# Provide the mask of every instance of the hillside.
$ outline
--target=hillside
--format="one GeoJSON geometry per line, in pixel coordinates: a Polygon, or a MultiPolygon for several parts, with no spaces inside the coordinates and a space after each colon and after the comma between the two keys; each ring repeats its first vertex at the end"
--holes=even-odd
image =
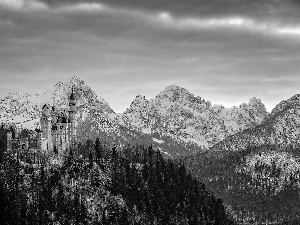
{"type": "Polygon", "coordinates": [[[299,196],[300,186],[300,158],[299,149],[295,149],[291,147],[285,148],[280,148],[276,145],[264,145],[266,146],[248,148],[242,151],[229,151],[225,150],[204,152],[192,157],[188,157],[183,160],[193,175],[197,177],[199,181],[203,182],[214,194],[222,199],[238,224],[264,224],[268,223],[275,224],[286,224],[293,225],[299,224],[300,220],[300,200],[299,196]]]}
{"type": "Polygon", "coordinates": [[[66,158],[62,158],[56,155],[50,155],[51,162],[35,169],[32,165],[17,161],[10,155],[6,156],[4,162],[0,164],[0,219],[2,225],[19,224],[68,224],[72,225],[83,224],[109,224],[122,225],[137,224],[146,225],[155,224],[159,225],[172,224],[214,224],[233,225],[234,223],[226,213],[221,199],[215,197],[205,186],[190,175],[182,164],[177,164],[170,160],[166,160],[156,151],[150,148],[139,147],[135,149],[124,149],[119,152],[114,149],[101,149],[101,157],[95,157],[100,149],[91,152],[88,158],[81,159],[75,158],[71,155],[66,158]]]}
{"type": "Polygon", "coordinates": [[[299,224],[300,212],[299,198],[300,184],[300,159],[299,150],[300,118],[300,95],[296,95],[286,100],[281,101],[263,121],[257,126],[243,131],[226,138],[212,147],[208,153],[199,154],[195,157],[186,158],[186,163],[197,177],[210,188],[217,196],[221,197],[231,210],[233,215],[242,223],[257,221],[260,223],[273,222],[276,224],[299,224]]]}

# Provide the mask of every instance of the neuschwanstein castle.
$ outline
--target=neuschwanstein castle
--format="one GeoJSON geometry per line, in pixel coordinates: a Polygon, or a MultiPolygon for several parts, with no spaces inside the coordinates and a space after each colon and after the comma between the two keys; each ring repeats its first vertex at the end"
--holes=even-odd
{"type": "Polygon", "coordinates": [[[45,104],[42,108],[42,114],[40,120],[40,128],[34,131],[30,131],[28,135],[24,137],[17,133],[15,134],[15,138],[12,137],[12,132],[7,132],[7,150],[27,149],[40,150],[44,150],[49,152],[53,151],[57,153],[64,153],[75,143],[76,133],[76,102],[73,89],[69,99],[69,111],[64,111],[56,109],[54,106],[50,107],[49,105],[45,104]]]}

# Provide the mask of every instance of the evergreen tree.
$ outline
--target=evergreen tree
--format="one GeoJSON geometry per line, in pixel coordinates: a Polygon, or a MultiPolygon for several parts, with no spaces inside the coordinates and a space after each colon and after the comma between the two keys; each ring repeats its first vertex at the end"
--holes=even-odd
{"type": "Polygon", "coordinates": [[[117,163],[116,162],[118,158],[117,148],[115,143],[114,142],[112,149],[112,159],[113,163],[117,163]]]}
{"type": "Polygon", "coordinates": [[[92,168],[93,166],[93,156],[91,151],[89,154],[89,167],[92,168]]]}
{"type": "Polygon", "coordinates": [[[97,136],[95,143],[95,151],[97,159],[98,159],[102,158],[102,154],[103,148],[99,138],[97,136]]]}
{"type": "Polygon", "coordinates": [[[53,151],[55,154],[59,154],[58,153],[56,146],[54,146],[53,151]]]}

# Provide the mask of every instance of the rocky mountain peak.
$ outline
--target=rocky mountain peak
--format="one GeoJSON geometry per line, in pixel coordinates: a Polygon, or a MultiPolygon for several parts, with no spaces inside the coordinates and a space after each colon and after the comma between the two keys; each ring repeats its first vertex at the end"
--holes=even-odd
{"type": "Polygon", "coordinates": [[[146,108],[148,106],[149,102],[145,97],[146,96],[137,95],[133,101],[132,102],[129,108],[127,108],[127,110],[123,113],[129,113],[134,111],[138,111],[142,109],[142,108],[146,108]]]}
{"type": "Polygon", "coordinates": [[[169,86],[168,86],[161,92],[160,93],[157,97],[158,98],[164,98],[166,97],[170,99],[171,100],[175,101],[179,99],[179,98],[183,98],[192,95],[191,93],[184,88],[180,87],[176,85],[171,85],[169,86]]]}
{"type": "Polygon", "coordinates": [[[174,84],[172,85],[167,86],[164,90],[164,92],[173,91],[180,90],[181,89],[185,89],[183,88],[182,88],[174,84]]]}
{"type": "Polygon", "coordinates": [[[259,114],[261,115],[259,116],[263,116],[265,117],[269,114],[268,113],[265,106],[260,99],[258,99],[254,97],[249,101],[248,105],[250,109],[250,110],[254,110],[259,114]]]}
{"type": "Polygon", "coordinates": [[[39,117],[41,109],[44,104],[52,105],[62,109],[68,109],[69,105],[69,99],[73,86],[74,90],[75,98],[77,101],[76,105],[78,113],[78,118],[85,119],[91,110],[104,112],[107,117],[114,119],[117,116],[107,103],[101,97],[99,98],[91,88],[82,80],[76,76],[65,82],[59,82],[52,88],[41,93],[33,94],[26,93],[22,94],[16,93],[10,94],[0,102],[0,119],[4,122],[10,122],[22,124],[22,126],[31,129],[36,127],[36,125],[39,121],[39,117]]]}
{"type": "Polygon", "coordinates": [[[256,98],[257,97],[254,97],[250,99],[249,104],[250,106],[254,106],[258,104],[262,104],[261,100],[256,98]]]}
{"type": "Polygon", "coordinates": [[[239,107],[245,110],[249,110],[261,117],[261,116],[265,117],[268,114],[265,106],[260,99],[255,98],[257,97],[252,97],[247,105],[247,103],[242,103],[239,107]]]}
{"type": "Polygon", "coordinates": [[[81,78],[77,76],[72,76],[74,77],[71,77],[69,81],[70,83],[79,84],[85,83],[81,78]]]}
{"type": "Polygon", "coordinates": [[[280,103],[276,105],[274,109],[271,111],[270,116],[273,116],[277,114],[277,113],[283,111],[281,110],[286,110],[288,108],[295,108],[299,107],[300,101],[300,94],[297,94],[295,95],[290,98],[286,100],[281,101],[280,103]]]}
{"type": "Polygon", "coordinates": [[[138,95],[137,95],[134,100],[133,102],[144,102],[148,100],[144,97],[146,96],[138,95]]]}
{"type": "Polygon", "coordinates": [[[154,99],[148,100],[139,95],[134,99],[131,105],[122,116],[124,122],[130,126],[145,133],[156,132],[169,136],[187,143],[192,142],[202,146],[209,147],[226,137],[245,129],[257,125],[263,120],[267,113],[264,105],[259,99],[253,98],[247,103],[242,104],[240,107],[226,108],[220,105],[216,105],[212,106],[210,102],[205,100],[200,97],[196,97],[186,89],[175,85],[170,85],[157,95],[154,99]]]}
{"type": "Polygon", "coordinates": [[[154,98],[155,99],[150,100],[152,105],[158,105],[163,108],[167,108],[174,107],[186,108],[187,107],[197,111],[203,111],[204,108],[211,107],[211,103],[206,101],[200,97],[196,97],[186,89],[178,86],[176,85],[171,85],[169,86],[168,86],[154,98]]]}
{"type": "MultiPolygon", "coordinates": [[[[268,144],[274,145],[278,145],[282,147],[290,145],[294,146],[299,144],[299,136],[300,114],[300,95],[294,95],[294,96],[286,100],[281,101],[272,111],[271,113],[266,115],[261,123],[256,126],[238,133],[225,139],[212,148],[215,149],[220,149],[224,148],[228,150],[241,150],[245,149],[250,145],[254,145],[258,146],[268,144]]],[[[262,103],[254,101],[254,108],[264,111],[265,109],[262,103]]],[[[259,110],[252,114],[255,116],[259,115],[259,110]]]]}
{"type": "Polygon", "coordinates": [[[266,113],[266,108],[265,106],[260,99],[255,98],[257,97],[252,97],[254,98],[251,98],[249,102],[249,106],[257,109],[260,111],[265,111],[266,113]]]}

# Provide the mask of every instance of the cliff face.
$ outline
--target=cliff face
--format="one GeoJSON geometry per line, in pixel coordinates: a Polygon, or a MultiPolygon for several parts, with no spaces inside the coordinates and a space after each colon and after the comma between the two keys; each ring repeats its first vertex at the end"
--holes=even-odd
{"type": "Polygon", "coordinates": [[[77,121],[79,124],[84,121],[101,113],[101,118],[97,118],[97,120],[106,121],[114,121],[117,117],[117,116],[103,98],[97,96],[94,91],[89,88],[84,81],[77,77],[73,77],[68,81],[64,83],[59,81],[53,88],[42,93],[34,94],[29,94],[11,93],[5,98],[0,101],[0,122],[17,124],[19,127],[33,129],[39,125],[42,107],[44,104],[48,104],[56,107],[56,108],[69,110],[69,98],[73,85],[77,104],[76,102],[77,117],[77,121]]]}
{"type": "Polygon", "coordinates": [[[266,144],[278,145],[282,146],[295,145],[299,145],[300,129],[300,95],[295,95],[289,99],[282,101],[273,109],[271,113],[264,118],[260,125],[243,131],[225,139],[221,142],[214,146],[213,149],[220,149],[224,148],[228,150],[242,150],[246,148],[249,144],[259,146],[266,144]]]}
{"type": "Polygon", "coordinates": [[[226,108],[221,105],[216,105],[212,106],[210,102],[205,100],[200,97],[196,97],[185,89],[174,85],[168,87],[157,95],[154,99],[148,100],[139,95],[135,98],[128,109],[122,115],[122,121],[129,127],[147,133],[158,132],[181,140],[185,142],[192,142],[204,147],[208,148],[222,140],[228,136],[236,133],[242,130],[258,125],[266,117],[267,113],[264,104],[258,99],[252,98],[247,105],[245,102],[238,107],[226,108]]]}

